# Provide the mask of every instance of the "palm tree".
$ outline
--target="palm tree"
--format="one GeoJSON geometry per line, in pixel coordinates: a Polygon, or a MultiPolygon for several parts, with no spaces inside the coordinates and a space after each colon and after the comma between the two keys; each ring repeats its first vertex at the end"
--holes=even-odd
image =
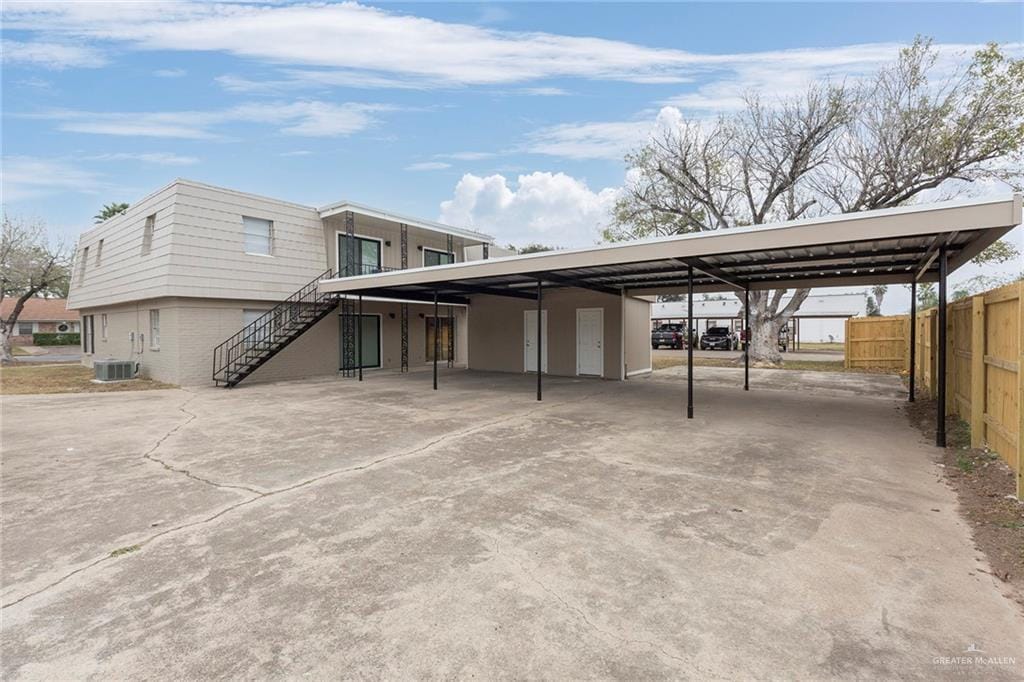
{"type": "Polygon", "coordinates": [[[883,285],[875,285],[871,287],[871,293],[873,296],[880,315],[881,313],[882,303],[888,288],[887,285],[883,285]]]}
{"type": "Polygon", "coordinates": [[[118,203],[105,204],[99,213],[94,216],[94,222],[98,224],[107,220],[126,211],[129,207],[129,203],[118,203]]]}

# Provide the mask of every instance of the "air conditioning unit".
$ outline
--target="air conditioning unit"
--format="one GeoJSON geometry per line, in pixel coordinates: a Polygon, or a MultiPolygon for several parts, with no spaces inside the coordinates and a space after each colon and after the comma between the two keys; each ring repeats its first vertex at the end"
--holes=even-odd
{"type": "Polygon", "coordinates": [[[95,377],[96,381],[119,381],[132,379],[134,373],[133,368],[135,364],[131,361],[109,360],[99,360],[94,361],[95,377]]]}

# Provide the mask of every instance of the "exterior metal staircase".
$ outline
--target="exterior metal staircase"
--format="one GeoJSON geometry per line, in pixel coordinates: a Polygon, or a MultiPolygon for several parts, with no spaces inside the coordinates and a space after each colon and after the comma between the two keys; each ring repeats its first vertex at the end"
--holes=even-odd
{"type": "Polygon", "coordinates": [[[212,378],[216,385],[230,387],[235,386],[322,319],[337,309],[339,301],[335,294],[320,293],[318,285],[321,280],[332,277],[334,273],[329,269],[222,343],[214,349],[212,378]]]}

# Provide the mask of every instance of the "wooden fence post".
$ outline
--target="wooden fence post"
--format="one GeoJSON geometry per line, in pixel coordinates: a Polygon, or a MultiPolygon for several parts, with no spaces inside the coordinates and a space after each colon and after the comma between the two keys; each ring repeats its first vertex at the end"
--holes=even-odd
{"type": "Polygon", "coordinates": [[[1017,415],[1018,424],[1017,433],[1017,448],[1016,459],[1017,463],[1016,478],[1016,492],[1019,500],[1024,494],[1024,281],[1018,284],[1018,350],[1017,379],[1018,386],[1017,415]]]}
{"type": "Polygon", "coordinates": [[[971,448],[979,448],[983,446],[985,441],[985,428],[984,417],[986,406],[986,366],[984,361],[985,351],[985,304],[984,295],[972,297],[971,334],[971,363],[970,367],[971,383],[971,403],[970,422],[971,448]]]}
{"type": "Polygon", "coordinates": [[[852,342],[850,334],[851,330],[851,325],[850,318],[846,318],[844,325],[844,367],[847,369],[851,367],[851,360],[852,342]]]}

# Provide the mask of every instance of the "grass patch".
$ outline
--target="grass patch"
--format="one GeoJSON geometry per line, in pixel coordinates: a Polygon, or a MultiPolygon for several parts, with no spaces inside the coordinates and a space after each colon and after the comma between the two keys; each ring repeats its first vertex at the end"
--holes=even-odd
{"type": "Polygon", "coordinates": [[[956,462],[957,467],[964,473],[972,473],[974,470],[974,463],[972,459],[962,454],[957,455],[956,462]]]}
{"type": "MultiPolygon", "coordinates": [[[[846,368],[843,362],[828,361],[790,360],[785,360],[779,367],[766,367],[772,369],[857,373],[889,373],[884,371],[862,368],[846,368]]],[[[694,357],[693,362],[694,366],[743,368],[742,362],[731,359],[704,358],[694,357]]],[[[671,357],[654,357],[653,362],[653,369],[657,370],[686,365],[685,356],[681,358],[671,357]]]]}
{"type": "Polygon", "coordinates": [[[807,342],[801,341],[799,349],[793,348],[793,352],[799,352],[807,350],[840,351],[844,351],[845,349],[844,344],[839,342],[807,342]]]}
{"type": "Polygon", "coordinates": [[[110,554],[111,557],[117,557],[125,555],[137,551],[142,547],[139,543],[134,545],[128,546],[120,548],[113,550],[110,554]]]}
{"type": "Polygon", "coordinates": [[[70,393],[117,392],[172,388],[172,385],[146,379],[137,379],[130,381],[103,384],[91,383],[95,373],[92,369],[76,364],[63,364],[59,365],[29,365],[11,366],[0,368],[0,394],[12,395],[70,393]]]}
{"type": "Polygon", "coordinates": [[[13,346],[11,350],[11,354],[16,357],[21,356],[29,356],[30,354],[22,348],[18,346],[13,346]]]}

